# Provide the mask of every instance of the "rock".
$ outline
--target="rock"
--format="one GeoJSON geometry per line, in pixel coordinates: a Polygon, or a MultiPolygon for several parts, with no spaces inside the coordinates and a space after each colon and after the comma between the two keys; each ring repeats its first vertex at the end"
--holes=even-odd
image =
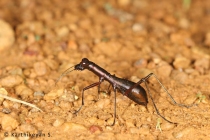
{"type": "Polygon", "coordinates": [[[168,122],[161,124],[161,128],[163,131],[167,131],[172,129],[176,126],[174,124],[170,123],[166,123],[168,122]]]}
{"type": "MultiPolygon", "coordinates": [[[[6,137],[2,140],[17,140],[17,138],[13,137],[6,137]]],[[[9,134],[9,133],[8,132],[8,134],[9,134]]]]}
{"type": "Polygon", "coordinates": [[[99,134],[101,135],[97,135],[95,139],[102,140],[114,140],[115,138],[115,133],[113,132],[105,132],[103,133],[99,134]]]}
{"type": "Polygon", "coordinates": [[[71,109],[72,105],[72,103],[67,101],[62,101],[59,103],[59,107],[63,109],[64,110],[69,111],[71,109]]]}
{"type": "Polygon", "coordinates": [[[209,65],[210,59],[206,58],[201,58],[203,59],[197,59],[194,64],[196,70],[197,69],[202,68],[206,69],[210,69],[209,68],[210,63],[209,65]]]}
{"type": "Polygon", "coordinates": [[[19,124],[19,122],[15,119],[9,115],[3,115],[3,117],[1,119],[1,125],[3,130],[7,131],[11,131],[15,129],[15,127],[16,129],[19,124]]]}
{"type": "Polygon", "coordinates": [[[45,62],[47,66],[53,70],[54,70],[58,69],[59,65],[58,62],[52,59],[47,59],[43,62],[45,62]]]}
{"type": "Polygon", "coordinates": [[[78,49],[78,45],[77,45],[76,41],[72,40],[69,40],[68,43],[68,48],[70,49],[77,50],[78,49]]]}
{"type": "Polygon", "coordinates": [[[53,126],[57,127],[62,125],[64,123],[64,119],[57,119],[53,122],[53,126]]]}
{"type": "Polygon", "coordinates": [[[171,78],[178,82],[179,82],[183,84],[188,80],[188,75],[184,72],[182,72],[177,70],[173,70],[171,74],[171,78]]]}
{"type": "Polygon", "coordinates": [[[92,133],[94,133],[98,131],[103,131],[103,130],[100,126],[96,125],[93,125],[89,127],[89,131],[92,133]]]}
{"type": "Polygon", "coordinates": [[[134,127],[133,127],[129,129],[130,133],[132,134],[136,134],[141,133],[138,128],[134,127]]]}
{"type": "MultiPolygon", "coordinates": [[[[7,95],[8,93],[4,88],[0,88],[0,94],[7,95]]],[[[5,98],[1,98],[0,96],[0,104],[2,104],[2,103],[4,99],[5,98]]]]}
{"type": "Polygon", "coordinates": [[[206,32],[205,41],[205,45],[210,46],[210,32],[208,32],[207,34],[206,32]]]}
{"type": "Polygon", "coordinates": [[[36,130],[36,129],[33,125],[29,124],[23,124],[20,126],[20,130],[24,132],[32,132],[36,130]]]}
{"type": "Polygon", "coordinates": [[[63,129],[60,129],[64,132],[75,131],[84,131],[88,129],[84,126],[80,124],[68,122],[67,122],[65,123],[60,127],[63,129]]]}
{"type": "Polygon", "coordinates": [[[150,134],[148,133],[150,133],[148,128],[141,128],[139,129],[135,127],[133,127],[129,129],[130,131],[130,133],[135,134],[148,135],[150,134]]]}
{"type": "Polygon", "coordinates": [[[135,120],[133,119],[127,119],[126,121],[126,125],[128,128],[131,127],[135,127],[135,120]]]}
{"type": "Polygon", "coordinates": [[[103,109],[104,108],[110,105],[110,100],[108,99],[101,99],[97,102],[96,103],[97,108],[103,109]]]}
{"type": "Polygon", "coordinates": [[[93,50],[94,53],[99,54],[103,53],[104,54],[111,57],[112,56],[118,54],[121,48],[121,44],[117,42],[101,42],[97,44],[96,45],[93,50]],[[111,48],[113,49],[107,49],[107,45],[108,46],[111,48]]]}
{"type": "Polygon", "coordinates": [[[63,37],[68,35],[69,34],[69,30],[68,27],[64,26],[62,27],[61,27],[57,29],[56,28],[56,33],[58,37],[63,37]]]}
{"type": "Polygon", "coordinates": [[[194,103],[198,97],[196,97],[196,95],[191,94],[189,95],[188,95],[186,99],[184,101],[185,104],[189,104],[189,105],[194,103]]]}
{"type": "Polygon", "coordinates": [[[158,76],[161,77],[169,77],[173,68],[169,65],[167,64],[165,65],[159,66],[157,69],[158,76]]]}
{"type": "Polygon", "coordinates": [[[179,138],[179,139],[183,137],[184,135],[188,135],[193,128],[189,127],[188,127],[186,128],[185,128],[177,132],[175,132],[171,135],[175,136],[173,137],[177,139],[179,138]]]}
{"type": "Polygon", "coordinates": [[[189,20],[186,18],[180,18],[179,21],[179,26],[184,29],[185,29],[189,28],[190,24],[189,20]]]}
{"type": "Polygon", "coordinates": [[[89,123],[92,124],[96,124],[96,123],[98,119],[95,117],[92,117],[88,118],[89,123]]]}
{"type": "Polygon", "coordinates": [[[180,56],[178,57],[176,57],[173,63],[174,67],[178,69],[181,68],[188,68],[190,64],[190,60],[184,57],[180,56]]]}
{"type": "Polygon", "coordinates": [[[20,84],[23,80],[21,76],[17,75],[10,75],[5,77],[1,79],[0,80],[0,84],[5,87],[13,87],[20,84]]]}
{"type": "Polygon", "coordinates": [[[33,66],[35,72],[38,76],[42,76],[46,74],[47,74],[48,68],[46,64],[45,63],[41,61],[42,62],[35,62],[33,66]]]}
{"type": "Polygon", "coordinates": [[[117,0],[118,4],[121,6],[126,6],[130,4],[131,0],[117,0]]]}
{"type": "Polygon", "coordinates": [[[61,96],[62,96],[62,95],[64,91],[63,87],[62,89],[55,89],[51,91],[43,97],[45,98],[43,99],[48,100],[53,100],[61,96]]]}
{"type": "Polygon", "coordinates": [[[29,88],[23,84],[19,85],[15,87],[16,94],[21,96],[22,99],[26,99],[26,98],[34,96],[33,95],[33,91],[29,88]]]}
{"type": "Polygon", "coordinates": [[[145,68],[146,67],[148,63],[147,60],[142,58],[143,59],[140,59],[134,62],[134,66],[138,68],[145,68]]]}
{"type": "Polygon", "coordinates": [[[144,30],[144,26],[143,25],[139,23],[136,23],[132,25],[132,30],[135,32],[139,32],[144,30]]]}
{"type": "Polygon", "coordinates": [[[12,46],[15,41],[14,31],[13,30],[11,26],[6,22],[2,20],[0,20],[0,28],[1,26],[0,33],[0,51],[3,50],[8,47],[12,46]]]}

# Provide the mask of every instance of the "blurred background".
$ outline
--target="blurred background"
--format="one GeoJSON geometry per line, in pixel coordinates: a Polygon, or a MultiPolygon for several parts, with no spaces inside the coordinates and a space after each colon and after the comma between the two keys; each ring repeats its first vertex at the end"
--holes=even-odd
{"type": "MultiPolygon", "coordinates": [[[[74,94],[78,95],[79,101],[58,99],[61,96],[60,91],[53,92],[52,98],[47,97],[55,87],[55,82],[62,73],[68,68],[78,63],[85,57],[94,62],[116,76],[128,79],[135,82],[152,72],[156,74],[167,88],[177,100],[189,104],[196,102],[203,103],[200,107],[208,113],[210,89],[210,0],[204,0],[112,0],[0,0],[0,87],[4,87],[11,96],[27,101],[33,102],[46,111],[49,118],[44,118],[42,113],[38,118],[32,112],[31,122],[25,123],[19,121],[22,131],[28,131],[26,128],[30,124],[34,129],[30,131],[43,130],[51,130],[54,132],[64,128],[68,131],[67,135],[74,130],[61,125],[69,121],[76,122],[82,121],[86,129],[94,122],[84,113],[78,118],[74,117],[69,111],[72,107],[80,105],[81,90],[90,84],[98,81],[98,77],[88,71],[80,72],[75,71],[61,79],[59,85],[64,87],[69,92],[75,88],[74,94]],[[51,116],[48,111],[61,112],[64,114],[51,116]],[[62,120],[59,126],[54,122],[58,117],[62,120]],[[42,124],[36,122],[41,120],[42,124]],[[202,100],[204,96],[206,101],[202,100]]],[[[126,138],[126,132],[129,137],[140,139],[171,138],[179,138],[182,133],[181,137],[189,139],[195,134],[199,138],[206,138],[210,135],[204,130],[209,130],[209,123],[210,117],[191,111],[184,113],[177,108],[174,110],[173,105],[162,102],[167,102],[165,94],[160,93],[160,85],[154,80],[149,83],[155,90],[154,98],[160,108],[165,108],[164,115],[169,116],[173,119],[184,122],[183,126],[173,126],[162,128],[169,132],[162,135],[158,132],[152,133],[156,130],[153,126],[156,122],[156,117],[152,111],[144,116],[145,111],[139,113],[140,107],[135,111],[130,105],[130,111],[127,116],[119,117],[119,123],[115,128],[106,127],[103,121],[112,118],[112,110],[109,110],[110,114],[104,117],[95,116],[97,124],[101,126],[106,133],[104,138],[110,138],[114,137],[118,139],[126,138]],[[143,116],[139,122],[128,119],[134,112],[143,116]],[[197,124],[196,128],[188,128],[189,124],[197,124]],[[143,134],[139,135],[139,127],[143,134]],[[200,131],[195,130],[200,127],[200,131]],[[182,119],[186,117],[186,121],[182,119]]],[[[20,110],[15,112],[12,102],[6,101],[0,109],[9,108],[12,113],[14,111],[13,117],[19,118],[21,113],[30,118],[28,113],[24,113],[20,110]]],[[[20,131],[18,125],[9,129],[3,128],[4,131],[20,131]]],[[[91,95],[88,99],[90,104],[97,98],[91,95]]],[[[94,134],[94,138],[103,139],[103,136],[94,134]]],[[[81,135],[81,139],[87,136],[93,136],[85,133],[81,135]]],[[[54,138],[63,137],[61,133],[56,134],[54,138]]],[[[94,89],[89,91],[97,94],[97,89],[94,89]]],[[[107,89],[108,83],[105,83],[103,88],[107,89]]],[[[122,99],[122,103],[131,101],[122,99]]],[[[87,107],[90,111],[94,105],[87,107]]],[[[74,139],[76,135],[67,137],[74,139]]],[[[101,131],[100,127],[96,127],[97,130],[101,131]]],[[[29,109],[24,106],[22,108],[29,109]]],[[[122,95],[118,97],[121,99],[122,95]]]]}

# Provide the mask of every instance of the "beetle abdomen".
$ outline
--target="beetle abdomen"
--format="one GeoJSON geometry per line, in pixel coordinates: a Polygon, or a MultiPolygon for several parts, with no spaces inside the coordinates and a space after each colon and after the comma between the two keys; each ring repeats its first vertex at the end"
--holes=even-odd
{"type": "MultiPolygon", "coordinates": [[[[146,106],[148,102],[148,100],[146,92],[143,87],[142,87],[139,85],[138,85],[133,89],[132,90],[130,93],[126,94],[125,93],[127,90],[135,84],[136,84],[136,83],[123,79],[124,82],[118,83],[118,86],[117,87],[123,95],[127,96],[128,98],[132,100],[138,104],[146,106]]],[[[118,80],[120,79],[117,80],[119,81],[122,79],[118,80]]]]}
{"type": "Polygon", "coordinates": [[[128,98],[132,100],[138,104],[146,106],[148,102],[146,91],[140,86],[138,86],[131,91],[131,92],[126,95],[128,98]]]}

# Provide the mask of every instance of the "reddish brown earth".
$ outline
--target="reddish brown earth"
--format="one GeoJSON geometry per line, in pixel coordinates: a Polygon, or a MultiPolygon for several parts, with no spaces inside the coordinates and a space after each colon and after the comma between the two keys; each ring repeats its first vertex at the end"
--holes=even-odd
{"type": "Polygon", "coordinates": [[[117,0],[113,1],[73,0],[69,1],[53,0],[0,0],[0,85],[2,94],[7,91],[9,96],[35,105],[44,111],[42,112],[28,106],[1,98],[0,103],[0,139],[9,140],[36,139],[71,139],[130,140],[149,139],[153,140],[178,139],[196,139],[203,140],[210,139],[210,51],[210,0],[194,0],[187,4],[181,0],[163,0],[159,1],[153,0],[117,0]],[[96,87],[85,91],[85,104],[77,115],[72,113],[81,106],[81,92],[84,87],[98,81],[98,77],[89,71],[74,71],[61,79],[55,87],[55,82],[66,69],[80,62],[85,57],[94,62],[116,76],[136,82],[151,72],[155,73],[165,87],[178,103],[189,104],[198,104],[188,108],[175,106],[154,77],[149,79],[149,86],[155,102],[161,114],[169,120],[179,124],[170,124],[157,115],[149,98],[148,110],[143,106],[138,105],[118,92],[117,97],[117,117],[115,126],[108,126],[113,122],[114,100],[114,93],[112,88],[109,95],[107,90],[109,83],[105,82],[101,85],[100,100],[96,102],[98,93],[96,87]]]}

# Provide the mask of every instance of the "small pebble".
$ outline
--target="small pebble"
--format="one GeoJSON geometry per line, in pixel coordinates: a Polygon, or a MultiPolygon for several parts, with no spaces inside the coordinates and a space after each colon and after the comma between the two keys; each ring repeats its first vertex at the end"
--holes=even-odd
{"type": "Polygon", "coordinates": [[[135,127],[135,123],[134,125],[135,121],[134,119],[127,119],[126,122],[126,126],[129,127],[135,127]]]}
{"type": "Polygon", "coordinates": [[[59,65],[58,62],[52,59],[48,59],[44,60],[44,61],[48,67],[52,69],[53,70],[54,70],[58,69],[59,65]]]}
{"type": "Polygon", "coordinates": [[[70,23],[68,26],[70,31],[76,31],[78,29],[78,25],[74,23],[70,23]]]}
{"type": "Polygon", "coordinates": [[[57,119],[53,122],[53,126],[57,127],[61,126],[64,122],[64,119],[57,119]]]}
{"type": "Polygon", "coordinates": [[[180,18],[179,22],[179,26],[184,29],[187,29],[189,27],[190,23],[188,19],[184,18],[180,18]]]}
{"type": "Polygon", "coordinates": [[[210,46],[210,32],[207,32],[205,36],[205,45],[210,46]]]}
{"type": "Polygon", "coordinates": [[[90,49],[89,45],[85,44],[85,43],[79,45],[79,50],[82,52],[89,52],[90,50],[90,49]]]}
{"type": "MultiPolygon", "coordinates": [[[[61,112],[63,110],[59,107],[54,105],[53,107],[52,105],[52,110],[51,111],[55,113],[61,112]]],[[[64,111],[69,111],[71,109],[69,108],[70,109],[66,110],[64,111]]]]}
{"type": "Polygon", "coordinates": [[[11,106],[11,102],[9,100],[5,100],[4,102],[3,100],[3,106],[6,108],[10,108],[11,106]]]}
{"type": "Polygon", "coordinates": [[[209,69],[210,65],[210,60],[206,58],[201,58],[203,59],[199,59],[195,61],[194,65],[196,70],[200,70],[201,68],[205,69],[209,69]]]}
{"type": "Polygon", "coordinates": [[[86,100],[91,101],[95,100],[95,96],[93,95],[89,95],[91,94],[87,95],[86,100]]]}
{"type": "Polygon", "coordinates": [[[148,135],[149,135],[149,129],[147,128],[139,128],[133,127],[129,129],[130,133],[135,134],[148,135]]]}
{"type": "Polygon", "coordinates": [[[135,32],[139,32],[143,30],[144,30],[144,29],[143,25],[139,23],[135,23],[134,25],[133,23],[132,30],[135,32]]]}
{"type": "Polygon", "coordinates": [[[12,46],[15,41],[15,38],[14,31],[10,25],[10,24],[4,21],[5,20],[0,20],[0,28],[1,26],[0,35],[0,51],[3,50],[8,47],[12,46]]]}
{"type": "Polygon", "coordinates": [[[142,76],[142,78],[147,76],[148,74],[152,73],[152,71],[146,68],[142,68],[136,71],[138,72],[135,72],[135,75],[139,75],[137,76],[141,78],[142,76]]]}
{"type": "Polygon", "coordinates": [[[14,137],[6,137],[2,140],[19,140],[17,138],[13,136],[14,137]]]}
{"type": "Polygon", "coordinates": [[[182,83],[183,85],[188,79],[188,75],[185,73],[177,70],[173,70],[171,74],[171,78],[178,82],[182,83]]]}
{"type": "Polygon", "coordinates": [[[100,55],[102,51],[104,54],[105,55],[110,56],[110,57],[117,54],[120,50],[121,48],[121,44],[116,42],[101,42],[95,45],[97,46],[93,49],[94,53],[99,53],[100,55]],[[106,47],[108,46],[112,48],[113,49],[107,49],[106,47]]]}
{"type": "Polygon", "coordinates": [[[21,67],[15,66],[9,66],[5,68],[8,70],[8,74],[14,75],[18,75],[23,76],[23,71],[21,67]]]}
{"type": "Polygon", "coordinates": [[[62,96],[62,95],[64,91],[63,87],[62,89],[55,89],[46,94],[44,97],[45,100],[53,100],[61,96],[62,96]]]}
{"type": "MultiPolygon", "coordinates": [[[[27,45],[29,46],[33,45],[36,41],[36,39],[34,33],[29,33],[27,36],[27,45]]],[[[32,54],[35,52],[30,51],[32,52],[28,51],[24,53],[27,54],[32,54]]]]}
{"type": "Polygon", "coordinates": [[[22,99],[25,99],[31,96],[33,96],[33,91],[29,88],[23,84],[16,86],[15,89],[16,94],[21,96],[22,99]]]}
{"type": "Polygon", "coordinates": [[[29,124],[21,124],[20,126],[20,130],[24,132],[32,132],[36,130],[36,129],[33,125],[29,124]]]}
{"type": "Polygon", "coordinates": [[[139,111],[142,112],[146,112],[147,110],[145,106],[139,106],[139,111]]]}
{"type": "Polygon", "coordinates": [[[106,126],[106,130],[112,131],[113,129],[114,128],[108,125],[106,126]]]}
{"type": "Polygon", "coordinates": [[[190,94],[190,96],[189,94],[184,102],[186,104],[193,104],[196,100],[197,99],[196,95],[192,94],[190,94]]]}
{"type": "Polygon", "coordinates": [[[61,127],[62,132],[77,131],[84,131],[88,129],[84,126],[80,124],[69,122],[65,122],[67,123],[64,123],[61,127]]]}
{"type": "Polygon", "coordinates": [[[97,102],[96,103],[97,108],[103,109],[104,108],[110,105],[110,100],[108,99],[101,99],[97,102]]]}
{"type": "Polygon", "coordinates": [[[86,18],[79,20],[78,24],[81,29],[88,29],[91,25],[91,20],[89,18],[86,18]]]}
{"type": "Polygon", "coordinates": [[[68,27],[64,26],[62,27],[61,27],[57,29],[56,28],[56,33],[58,37],[63,37],[68,35],[69,34],[69,30],[68,27]]]}
{"type": "Polygon", "coordinates": [[[11,113],[11,110],[7,108],[3,108],[2,111],[3,113],[7,114],[11,113]]]}
{"type": "Polygon", "coordinates": [[[118,4],[122,6],[126,6],[130,4],[131,0],[117,0],[118,4]]]}
{"type": "Polygon", "coordinates": [[[185,128],[177,132],[172,133],[172,134],[174,137],[174,138],[178,139],[179,137],[179,139],[183,137],[184,135],[188,135],[193,128],[192,127],[188,127],[186,128],[185,128]]]}
{"type": "Polygon", "coordinates": [[[19,122],[15,119],[9,115],[5,115],[7,114],[3,115],[3,117],[1,119],[1,126],[3,130],[7,131],[11,131],[15,129],[15,127],[16,129],[19,124],[19,122]]]}
{"type": "Polygon", "coordinates": [[[41,91],[35,91],[34,93],[34,97],[35,96],[43,97],[44,95],[45,94],[41,91]]]}
{"type": "Polygon", "coordinates": [[[150,129],[150,125],[146,124],[142,124],[142,126],[141,127],[146,129],[150,129]]]}
{"type": "Polygon", "coordinates": [[[174,124],[170,123],[166,123],[168,122],[161,124],[161,129],[164,131],[168,131],[174,128],[176,126],[174,124]]]}
{"type": "MultiPolygon", "coordinates": [[[[109,119],[107,119],[106,123],[107,121],[107,125],[112,125],[114,120],[114,118],[110,116],[109,119]]],[[[115,125],[119,124],[118,123],[118,120],[116,119],[115,125]]]]}
{"type": "Polygon", "coordinates": [[[165,64],[167,65],[160,66],[157,68],[157,72],[159,77],[169,77],[173,68],[169,65],[165,64]]]}
{"type": "Polygon", "coordinates": [[[146,59],[140,59],[136,61],[135,60],[134,66],[140,68],[145,68],[146,67],[148,62],[147,61],[146,59]]]}
{"type": "Polygon", "coordinates": [[[136,134],[141,133],[139,129],[135,127],[133,127],[129,129],[130,133],[132,134],[136,134]]]}
{"type": "Polygon", "coordinates": [[[99,140],[115,140],[115,133],[113,132],[105,132],[103,133],[99,134],[101,135],[96,135],[98,136],[94,139],[99,140]]]}
{"type": "Polygon", "coordinates": [[[89,131],[92,133],[94,133],[98,131],[103,131],[103,130],[100,126],[96,125],[93,125],[89,127],[89,131]]]}
{"type": "Polygon", "coordinates": [[[54,107],[55,109],[54,105],[55,107],[54,103],[50,102],[47,102],[47,103],[44,107],[46,111],[51,111],[49,112],[53,111],[54,107]]]}
{"type": "Polygon", "coordinates": [[[188,68],[190,64],[190,60],[184,57],[180,56],[178,57],[176,57],[173,63],[174,67],[177,69],[184,68],[188,68]]]}
{"type": "MultiPolygon", "coordinates": [[[[7,95],[9,93],[4,89],[6,88],[0,88],[0,94],[7,95]]],[[[3,102],[4,98],[1,98],[0,96],[0,104],[3,102]]]]}
{"type": "Polygon", "coordinates": [[[97,119],[96,125],[97,123],[100,127],[101,126],[105,124],[104,120],[100,119],[97,119]]]}
{"type": "Polygon", "coordinates": [[[59,99],[62,101],[75,102],[73,101],[78,100],[78,96],[76,94],[75,96],[75,91],[71,90],[68,90],[64,89],[64,93],[63,94],[59,99]]]}
{"type": "Polygon", "coordinates": [[[66,111],[71,109],[72,105],[72,103],[67,101],[61,101],[59,105],[63,110],[67,110],[66,111]]]}
{"type": "Polygon", "coordinates": [[[78,47],[77,43],[73,40],[69,40],[68,43],[68,48],[74,50],[78,49],[78,47]]]}
{"type": "Polygon", "coordinates": [[[42,61],[40,62],[35,62],[33,66],[35,72],[38,76],[42,76],[46,74],[47,74],[48,70],[48,69],[47,65],[43,62],[42,61]]]}
{"type": "Polygon", "coordinates": [[[0,80],[0,84],[5,87],[13,87],[20,84],[23,80],[21,76],[17,75],[10,75],[5,77],[1,79],[0,80]]]}
{"type": "Polygon", "coordinates": [[[40,120],[36,122],[35,125],[35,126],[39,128],[43,128],[45,125],[46,124],[42,121],[40,120]]]}
{"type": "Polygon", "coordinates": [[[148,117],[146,118],[147,122],[151,122],[152,120],[152,118],[150,117],[148,117]]]}
{"type": "Polygon", "coordinates": [[[87,120],[92,124],[94,124],[98,119],[95,117],[91,117],[87,120]]]}

